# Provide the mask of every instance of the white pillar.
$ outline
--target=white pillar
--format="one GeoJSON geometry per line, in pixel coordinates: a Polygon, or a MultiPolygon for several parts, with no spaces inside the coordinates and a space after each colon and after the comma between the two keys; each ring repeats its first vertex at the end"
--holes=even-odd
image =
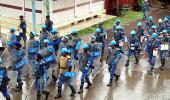
{"type": "Polygon", "coordinates": [[[25,0],[22,0],[22,13],[25,18],[25,0]]]}
{"type": "Polygon", "coordinates": [[[35,0],[32,0],[32,18],[33,28],[33,32],[37,33],[35,32],[37,32],[36,29],[36,11],[35,7],[36,9],[35,4],[35,0]]]}
{"type": "Polygon", "coordinates": [[[90,6],[89,11],[90,13],[93,12],[92,9],[92,0],[88,1],[90,2],[89,8],[90,6]]]}
{"type": "Polygon", "coordinates": [[[75,17],[79,16],[77,14],[77,0],[74,0],[74,17],[75,17]]]}
{"type": "Polygon", "coordinates": [[[45,20],[46,16],[46,15],[50,15],[51,19],[53,19],[52,12],[53,7],[52,6],[53,0],[42,0],[43,7],[42,12],[42,14],[43,18],[42,16],[43,22],[45,20]]]}

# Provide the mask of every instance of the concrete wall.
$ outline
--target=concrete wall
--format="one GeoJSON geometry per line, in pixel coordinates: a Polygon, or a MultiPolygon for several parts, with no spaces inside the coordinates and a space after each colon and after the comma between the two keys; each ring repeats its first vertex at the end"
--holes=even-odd
{"type": "MultiPolygon", "coordinates": [[[[78,0],[76,1],[77,7],[75,12],[74,0],[56,0],[58,1],[53,1],[53,6],[52,4],[53,10],[53,20],[55,23],[59,23],[73,19],[76,16],[81,16],[91,13],[89,12],[94,12],[99,11],[104,9],[104,0],[93,0],[93,2],[91,8],[90,7],[90,0],[78,0]]],[[[1,16],[5,16],[13,18],[18,18],[19,15],[23,15],[22,9],[23,1],[23,0],[0,0],[0,14],[1,16]]],[[[41,24],[42,22],[42,11],[43,7],[42,5],[42,1],[36,1],[36,14],[37,24],[41,24]]],[[[31,6],[32,8],[31,0],[25,0],[26,1],[25,6],[25,16],[27,20],[27,21],[31,22],[32,20],[32,15],[31,6]]]]}

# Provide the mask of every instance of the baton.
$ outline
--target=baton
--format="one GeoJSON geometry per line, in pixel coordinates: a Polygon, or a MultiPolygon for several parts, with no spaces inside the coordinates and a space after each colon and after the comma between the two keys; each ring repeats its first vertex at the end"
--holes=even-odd
{"type": "Polygon", "coordinates": [[[29,90],[28,91],[26,95],[25,100],[27,100],[27,98],[35,82],[35,79],[34,79],[31,85],[29,90]]]}

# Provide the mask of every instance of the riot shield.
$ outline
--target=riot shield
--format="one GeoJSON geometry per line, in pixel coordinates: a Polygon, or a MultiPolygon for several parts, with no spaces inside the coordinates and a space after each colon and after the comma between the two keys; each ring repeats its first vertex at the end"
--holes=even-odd
{"type": "Polygon", "coordinates": [[[95,76],[101,68],[102,68],[100,58],[101,60],[102,47],[102,43],[92,43],[90,46],[93,58],[93,64],[92,65],[94,69],[92,69],[92,76],[95,76]]]}
{"type": "Polygon", "coordinates": [[[8,71],[8,74],[7,72],[9,79],[10,77],[10,79],[9,83],[8,88],[15,88],[16,86],[18,73],[17,71],[8,71]]]}

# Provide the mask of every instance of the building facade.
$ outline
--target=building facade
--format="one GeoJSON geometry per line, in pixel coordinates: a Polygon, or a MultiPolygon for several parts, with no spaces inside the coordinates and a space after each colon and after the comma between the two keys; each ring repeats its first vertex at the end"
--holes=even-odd
{"type": "MultiPolygon", "coordinates": [[[[50,1],[50,5],[52,14],[52,18],[55,23],[59,23],[67,21],[72,19],[76,17],[87,15],[87,14],[99,11],[104,10],[104,0],[47,0],[50,1]]],[[[30,23],[32,20],[32,0],[0,0],[0,15],[12,18],[17,18],[17,20],[20,15],[25,15],[25,17],[30,23]]],[[[43,1],[41,0],[37,0],[35,1],[36,11],[36,16],[37,24],[42,24],[43,22],[43,14],[44,10],[43,10],[45,6],[43,5],[43,1]]]]}

